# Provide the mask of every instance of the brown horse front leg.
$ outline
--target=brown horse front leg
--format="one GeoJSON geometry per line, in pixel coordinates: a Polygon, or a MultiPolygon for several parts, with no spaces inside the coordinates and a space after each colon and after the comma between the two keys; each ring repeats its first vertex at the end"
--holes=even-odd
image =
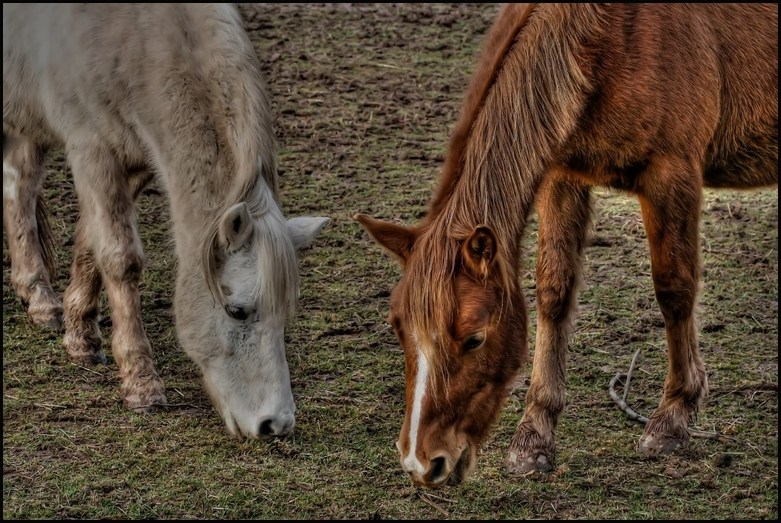
{"type": "Polygon", "coordinates": [[[555,466],[555,427],[565,404],[565,368],[567,349],[574,322],[577,289],[581,276],[581,257],[587,230],[591,217],[590,192],[588,188],[566,181],[562,172],[552,172],[542,186],[536,201],[539,223],[538,255],[536,269],[537,307],[537,335],[530,386],[526,396],[526,409],[510,444],[507,466],[510,473],[548,472],[555,466]]]}
{"type": "Polygon", "coordinates": [[[661,402],[650,418],[638,443],[638,449],[646,455],[658,455],[671,453],[689,440],[688,426],[696,417],[700,404],[709,389],[704,365],[699,353],[694,310],[697,296],[700,268],[698,235],[701,201],[701,171],[690,161],[665,159],[653,167],[651,171],[645,174],[641,193],[639,197],[643,219],[650,247],[653,278],[657,302],[664,318],[668,347],[668,368],[661,402]]]}

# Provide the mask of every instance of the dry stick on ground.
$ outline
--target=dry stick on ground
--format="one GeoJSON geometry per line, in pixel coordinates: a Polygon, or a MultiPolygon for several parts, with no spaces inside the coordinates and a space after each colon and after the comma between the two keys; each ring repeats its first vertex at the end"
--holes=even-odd
{"type": "MultiPolygon", "coordinates": [[[[640,349],[635,352],[626,375],[623,398],[619,397],[615,390],[615,383],[624,375],[619,372],[612,378],[609,384],[609,392],[612,399],[627,416],[630,420],[639,422],[644,425],[648,422],[648,418],[636,412],[626,404],[626,400],[629,390],[630,381],[640,349]]],[[[723,442],[730,441],[734,439],[717,432],[703,431],[692,428],[688,428],[689,434],[694,437],[700,437],[714,439],[723,442]]]]}
{"type": "Polygon", "coordinates": [[[431,499],[430,500],[429,494],[425,493],[418,492],[418,497],[423,501],[428,504],[435,509],[441,514],[445,517],[449,517],[449,513],[443,508],[431,499]]]}

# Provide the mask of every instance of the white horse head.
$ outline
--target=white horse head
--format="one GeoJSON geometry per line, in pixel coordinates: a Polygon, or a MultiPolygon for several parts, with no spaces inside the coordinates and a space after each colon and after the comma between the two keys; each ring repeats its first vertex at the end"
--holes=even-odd
{"type": "Polygon", "coordinates": [[[284,341],[286,322],[295,310],[299,289],[297,250],[307,246],[329,219],[322,217],[300,217],[285,219],[265,183],[258,184],[264,194],[253,206],[243,201],[234,205],[221,215],[210,242],[211,248],[205,276],[213,285],[198,276],[203,273],[201,265],[182,266],[179,274],[175,304],[180,343],[202,371],[206,389],[230,432],[236,436],[263,439],[291,434],[295,421],[295,404],[291,388],[284,341]]]}

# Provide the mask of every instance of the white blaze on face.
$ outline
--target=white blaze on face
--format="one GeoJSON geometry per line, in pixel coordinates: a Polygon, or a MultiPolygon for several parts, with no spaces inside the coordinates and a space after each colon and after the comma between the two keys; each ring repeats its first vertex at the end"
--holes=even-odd
{"type": "Polygon", "coordinates": [[[412,409],[409,426],[409,446],[407,456],[403,458],[402,465],[404,470],[409,473],[414,472],[421,474],[425,472],[424,466],[418,459],[416,454],[417,446],[417,440],[422,412],[422,405],[427,386],[429,370],[425,354],[419,345],[416,339],[416,348],[418,356],[417,361],[417,370],[415,382],[412,409]]]}
{"type": "Polygon", "coordinates": [[[19,171],[10,164],[3,162],[3,193],[4,199],[14,201],[18,199],[18,195],[19,171]]]}

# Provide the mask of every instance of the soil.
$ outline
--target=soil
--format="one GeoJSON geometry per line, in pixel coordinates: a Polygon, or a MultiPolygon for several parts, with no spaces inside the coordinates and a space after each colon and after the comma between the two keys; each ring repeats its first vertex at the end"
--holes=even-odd
{"type": "MultiPolygon", "coordinates": [[[[483,452],[475,478],[459,492],[473,492],[473,505],[416,493],[402,474],[393,445],[402,421],[404,372],[399,345],[386,323],[388,293],[400,275],[399,265],[370,240],[353,218],[357,211],[411,226],[425,213],[482,39],[498,9],[498,4],[240,4],[269,87],[280,149],[281,188],[286,215],[327,215],[332,221],[301,259],[302,289],[298,315],[285,340],[299,412],[300,439],[259,455],[239,447],[241,465],[300,474],[297,486],[305,493],[308,472],[327,485],[317,499],[288,501],[271,486],[266,508],[231,498],[238,508],[219,517],[400,518],[619,518],[648,516],[653,519],[749,517],[777,519],[777,426],[778,214],[776,193],[707,193],[702,211],[703,290],[700,302],[701,344],[712,388],[698,425],[734,436],[739,442],[698,441],[670,460],[642,463],[632,448],[643,427],[626,419],[607,395],[607,382],[618,372],[626,372],[635,350],[643,350],[628,402],[648,416],[658,403],[667,363],[663,323],[654,298],[643,226],[636,201],[607,191],[597,193],[595,226],[590,238],[577,329],[568,358],[568,403],[557,433],[560,452],[557,470],[530,490],[503,474],[503,458],[523,409],[530,362],[483,452]],[[372,459],[359,470],[377,490],[355,493],[338,485],[357,485],[343,452],[361,445],[372,459]],[[329,454],[317,454],[318,443],[326,444],[329,454]]],[[[4,243],[4,436],[17,442],[4,451],[4,517],[9,492],[8,514],[24,514],[27,506],[43,506],[44,517],[127,517],[137,492],[116,511],[89,513],[92,497],[76,495],[50,512],[47,502],[59,480],[51,477],[76,465],[94,444],[108,460],[122,458],[127,449],[95,432],[80,446],[38,443],[58,426],[72,431],[109,422],[122,427],[127,414],[120,408],[115,365],[97,373],[70,367],[56,335],[31,329],[10,286],[10,258],[4,243]],[[13,403],[32,390],[68,409],[52,411],[45,399],[23,404],[13,403]],[[35,474],[19,458],[35,460],[35,474]],[[30,419],[41,419],[41,429],[31,428],[30,419]]],[[[193,433],[221,433],[223,429],[200,386],[198,372],[176,346],[171,306],[174,265],[168,227],[167,198],[156,181],[139,196],[139,221],[147,262],[141,300],[160,375],[183,399],[179,412],[198,421],[193,433]]],[[[62,151],[53,151],[46,165],[53,174],[44,186],[60,259],[56,288],[61,292],[67,284],[77,203],[62,151]]],[[[533,217],[525,244],[524,284],[530,311],[530,348],[533,352],[535,223],[533,217]]],[[[147,501],[159,511],[132,513],[142,517],[215,517],[211,507],[189,511],[147,501]]],[[[246,488],[228,472],[199,468],[198,473],[216,484],[224,482],[237,493],[246,488]]],[[[189,454],[180,448],[181,458],[195,460],[226,442],[189,454]]],[[[103,325],[107,355],[111,324],[103,301],[103,325]]],[[[164,487],[148,496],[166,496],[164,487]]],[[[166,423],[154,417],[144,423],[166,423]]]]}

